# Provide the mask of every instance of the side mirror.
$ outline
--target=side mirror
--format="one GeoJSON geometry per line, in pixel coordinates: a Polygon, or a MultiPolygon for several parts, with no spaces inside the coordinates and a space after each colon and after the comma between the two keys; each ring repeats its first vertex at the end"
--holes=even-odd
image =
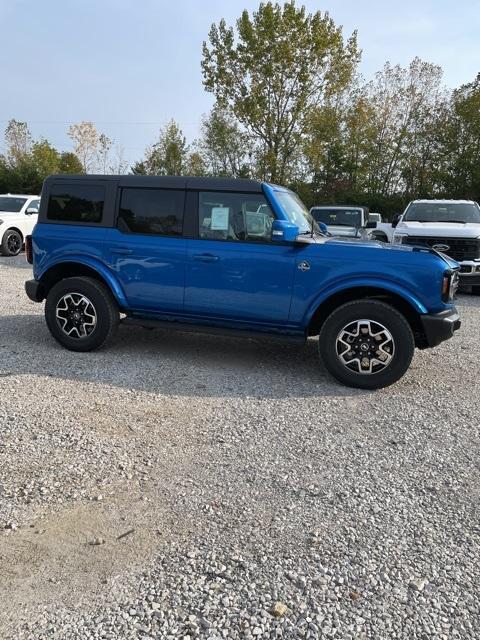
{"type": "Polygon", "coordinates": [[[395,228],[398,224],[402,216],[402,214],[395,214],[392,221],[392,227],[395,228]]]}
{"type": "Polygon", "coordinates": [[[274,220],[272,224],[272,228],[271,237],[272,241],[277,242],[294,242],[299,234],[299,227],[291,222],[284,220],[274,220]]]}
{"type": "Polygon", "coordinates": [[[317,225],[320,229],[323,234],[327,235],[329,234],[328,227],[324,222],[317,222],[317,225]]]}
{"type": "Polygon", "coordinates": [[[37,215],[38,213],[38,209],[32,207],[28,207],[25,213],[27,215],[37,215]]]}

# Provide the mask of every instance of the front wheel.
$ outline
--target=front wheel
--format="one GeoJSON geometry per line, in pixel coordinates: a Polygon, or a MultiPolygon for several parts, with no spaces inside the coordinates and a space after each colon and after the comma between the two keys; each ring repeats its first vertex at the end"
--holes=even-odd
{"type": "Polygon", "coordinates": [[[19,232],[14,229],[8,229],[4,234],[0,245],[1,253],[5,256],[15,256],[19,254],[21,250],[23,245],[23,241],[21,236],[19,232]]]}
{"type": "Polygon", "coordinates": [[[45,307],[45,314],[47,325],[53,337],[64,347],[73,351],[91,351],[99,348],[112,338],[115,333],[119,323],[119,310],[110,292],[103,283],[88,277],[74,277],[61,280],[51,288],[47,296],[45,307]]]}
{"type": "Polygon", "coordinates": [[[410,326],[402,314],[388,304],[374,300],[359,300],[344,304],[332,312],[323,325],[319,338],[319,351],[325,365],[330,374],[345,385],[365,389],[375,389],[388,386],[399,380],[409,367],[415,349],[414,338],[410,326]]]}

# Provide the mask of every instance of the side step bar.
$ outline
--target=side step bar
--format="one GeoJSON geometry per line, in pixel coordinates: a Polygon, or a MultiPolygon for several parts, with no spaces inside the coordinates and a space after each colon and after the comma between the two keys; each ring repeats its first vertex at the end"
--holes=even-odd
{"type": "Polygon", "coordinates": [[[295,333],[272,333],[264,331],[256,331],[236,329],[207,325],[195,324],[173,320],[166,320],[148,319],[139,317],[127,316],[121,320],[121,324],[141,326],[148,328],[155,328],[185,332],[221,335],[238,338],[262,339],[285,342],[286,341],[301,344],[305,343],[306,339],[305,334],[295,333]]]}

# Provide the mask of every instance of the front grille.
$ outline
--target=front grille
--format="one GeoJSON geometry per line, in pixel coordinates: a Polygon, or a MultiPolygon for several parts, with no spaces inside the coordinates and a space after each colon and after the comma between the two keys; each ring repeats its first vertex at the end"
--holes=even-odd
{"type": "Polygon", "coordinates": [[[435,245],[447,245],[450,249],[441,251],[456,261],[472,260],[480,258],[480,240],[476,239],[462,238],[433,237],[425,236],[408,236],[404,238],[404,243],[411,244],[425,245],[432,247],[435,245]]]}

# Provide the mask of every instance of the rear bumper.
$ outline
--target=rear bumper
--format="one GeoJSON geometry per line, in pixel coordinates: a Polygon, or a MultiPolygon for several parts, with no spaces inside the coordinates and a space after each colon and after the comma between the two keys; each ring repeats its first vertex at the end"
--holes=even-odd
{"type": "Polygon", "coordinates": [[[42,302],[45,297],[41,283],[35,280],[29,280],[25,282],[25,290],[27,295],[29,299],[35,302],[42,302]]]}
{"type": "Polygon", "coordinates": [[[457,310],[454,308],[435,314],[430,314],[422,315],[421,319],[428,347],[434,347],[442,342],[451,338],[456,330],[460,329],[461,323],[457,310]]]}

